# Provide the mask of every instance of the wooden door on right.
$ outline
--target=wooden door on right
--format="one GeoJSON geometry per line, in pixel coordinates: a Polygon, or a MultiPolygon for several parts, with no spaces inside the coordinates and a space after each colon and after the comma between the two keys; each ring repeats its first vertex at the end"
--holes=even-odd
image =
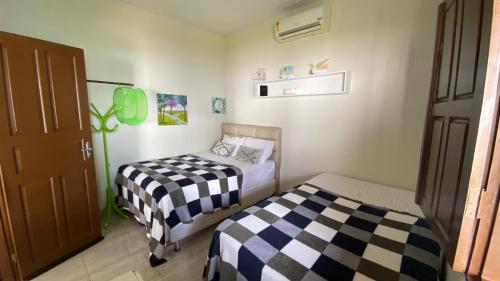
{"type": "Polygon", "coordinates": [[[434,65],[421,161],[416,201],[420,205],[444,251],[449,263],[453,263],[465,206],[477,134],[486,74],[493,2],[492,0],[445,0],[439,9],[434,65]]]}

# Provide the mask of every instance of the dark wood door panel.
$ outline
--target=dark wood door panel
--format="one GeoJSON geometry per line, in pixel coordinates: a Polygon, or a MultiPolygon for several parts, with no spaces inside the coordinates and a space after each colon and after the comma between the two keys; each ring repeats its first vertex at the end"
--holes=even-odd
{"type": "Polygon", "coordinates": [[[51,145],[42,143],[37,144],[17,146],[13,147],[13,151],[14,161],[16,174],[20,177],[31,177],[39,175],[40,173],[45,174],[50,170],[54,168],[53,166],[44,165],[40,165],[40,160],[43,159],[47,163],[51,163],[54,165],[59,166],[58,161],[60,157],[58,153],[58,148],[51,145]]]}
{"type": "Polygon", "coordinates": [[[475,90],[476,78],[477,70],[476,66],[478,63],[480,51],[480,38],[482,26],[481,22],[483,1],[475,0],[460,0],[460,5],[463,5],[463,11],[471,11],[466,13],[461,14],[461,26],[462,31],[460,37],[456,40],[459,40],[459,49],[456,84],[454,95],[454,99],[467,98],[472,98],[475,90]]]}
{"type": "Polygon", "coordinates": [[[450,234],[451,227],[454,220],[454,210],[457,204],[456,197],[460,186],[461,175],[463,164],[463,160],[466,149],[468,130],[469,124],[468,120],[462,119],[451,119],[448,124],[448,133],[446,141],[446,149],[444,155],[443,169],[439,191],[439,195],[436,206],[436,223],[442,233],[441,235],[448,243],[450,234]]]}
{"type": "Polygon", "coordinates": [[[446,71],[441,71],[437,80],[438,82],[436,97],[436,103],[448,100],[450,92],[453,92],[453,99],[469,98],[473,95],[475,87],[476,67],[479,59],[482,12],[483,1],[473,0],[458,0],[454,1],[449,1],[445,13],[444,26],[443,30],[444,34],[443,43],[440,47],[440,68],[446,68],[446,71]],[[467,13],[462,12],[467,10],[467,13]]]}
{"type": "Polygon", "coordinates": [[[445,119],[442,117],[435,117],[433,122],[432,137],[431,136],[432,142],[430,149],[431,153],[430,154],[429,165],[426,176],[425,181],[425,187],[422,193],[422,204],[426,206],[426,209],[432,210],[434,203],[434,197],[436,193],[436,187],[438,174],[439,164],[439,157],[441,149],[441,145],[443,136],[444,125],[445,119]]]}
{"type": "Polygon", "coordinates": [[[72,169],[80,169],[84,168],[86,160],[82,150],[84,141],[77,135],[75,139],[69,140],[57,146],[52,145],[52,141],[56,138],[47,138],[39,140],[38,143],[28,143],[12,147],[12,156],[16,174],[20,177],[35,177],[40,174],[48,174],[56,172],[61,172],[69,167],[72,169]],[[40,162],[42,160],[51,165],[41,165],[40,162]]]}
{"type": "Polygon", "coordinates": [[[60,177],[63,197],[65,215],[67,218],[67,229],[69,242],[78,242],[82,240],[89,239],[89,237],[95,236],[96,231],[94,222],[93,221],[93,207],[91,203],[92,197],[90,193],[90,188],[88,184],[88,174],[85,169],[82,174],[80,171],[65,175],[60,177]]]}
{"type": "Polygon", "coordinates": [[[453,116],[457,118],[469,118],[474,109],[475,104],[471,102],[467,99],[460,99],[458,100],[452,100],[445,103],[443,102],[434,105],[433,111],[435,115],[442,116],[453,116]]]}
{"type": "Polygon", "coordinates": [[[456,24],[456,20],[458,12],[456,1],[452,1],[446,9],[444,13],[444,30],[443,28],[444,36],[442,44],[439,48],[441,53],[440,58],[440,62],[441,70],[439,73],[437,81],[437,90],[435,98],[436,103],[448,100],[450,89],[450,84],[452,72],[453,56],[455,45],[456,24]]]}
{"type": "Polygon", "coordinates": [[[17,256],[22,268],[23,277],[27,273],[35,271],[58,259],[64,252],[63,230],[62,225],[62,218],[60,214],[60,198],[59,185],[55,177],[51,176],[35,178],[30,179],[25,178],[23,182],[13,182],[8,179],[5,183],[8,192],[6,197],[9,204],[9,211],[12,228],[14,242],[17,256]]]}
{"type": "Polygon", "coordinates": [[[76,72],[78,67],[76,57],[72,54],[63,54],[55,52],[47,51],[46,56],[48,71],[48,75],[50,90],[50,94],[52,105],[52,113],[55,131],[71,131],[78,130],[82,131],[83,127],[80,108],[81,100],[79,90],[79,83],[85,83],[85,81],[78,81],[78,76],[76,72]]]}
{"type": "Polygon", "coordinates": [[[58,213],[56,195],[57,187],[53,177],[42,181],[37,181],[21,184],[19,188],[25,223],[26,223],[26,232],[29,238],[29,251],[23,254],[29,254],[31,262],[35,262],[46,257],[48,253],[56,253],[60,251],[63,246],[63,240],[62,242],[60,223],[59,224],[60,217],[58,213]]]}
{"type": "Polygon", "coordinates": [[[23,136],[43,133],[47,133],[47,126],[43,108],[44,102],[42,92],[40,85],[40,63],[38,50],[28,46],[12,46],[5,43],[1,45],[1,56],[0,73],[2,77],[3,98],[5,101],[4,105],[10,130],[12,136],[23,136]]]}

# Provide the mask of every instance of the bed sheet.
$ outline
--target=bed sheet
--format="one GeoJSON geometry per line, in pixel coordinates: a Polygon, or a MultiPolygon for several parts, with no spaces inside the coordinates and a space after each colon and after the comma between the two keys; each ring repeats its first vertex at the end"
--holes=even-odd
{"type": "Polygon", "coordinates": [[[247,162],[239,161],[229,157],[222,157],[209,152],[194,153],[203,158],[222,163],[238,167],[242,171],[243,177],[243,181],[242,188],[244,189],[259,186],[264,184],[270,181],[274,178],[275,174],[275,162],[272,160],[268,160],[261,164],[255,164],[247,162]]]}

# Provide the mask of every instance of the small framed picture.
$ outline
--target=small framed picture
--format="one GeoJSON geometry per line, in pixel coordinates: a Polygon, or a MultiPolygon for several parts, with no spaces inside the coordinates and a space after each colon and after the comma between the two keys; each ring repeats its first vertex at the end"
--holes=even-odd
{"type": "Polygon", "coordinates": [[[212,100],[212,113],[217,114],[224,114],[226,111],[226,100],[225,98],[221,98],[213,97],[212,100]]]}

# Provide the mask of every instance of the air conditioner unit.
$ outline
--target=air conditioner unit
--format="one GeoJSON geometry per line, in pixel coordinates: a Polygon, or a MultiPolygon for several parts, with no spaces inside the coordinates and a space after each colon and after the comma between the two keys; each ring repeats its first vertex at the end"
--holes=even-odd
{"type": "Polygon", "coordinates": [[[287,42],[296,39],[312,35],[315,35],[329,31],[329,25],[330,19],[329,10],[325,3],[324,5],[316,6],[311,8],[298,10],[278,19],[275,24],[275,35],[278,42],[287,42]]]}

